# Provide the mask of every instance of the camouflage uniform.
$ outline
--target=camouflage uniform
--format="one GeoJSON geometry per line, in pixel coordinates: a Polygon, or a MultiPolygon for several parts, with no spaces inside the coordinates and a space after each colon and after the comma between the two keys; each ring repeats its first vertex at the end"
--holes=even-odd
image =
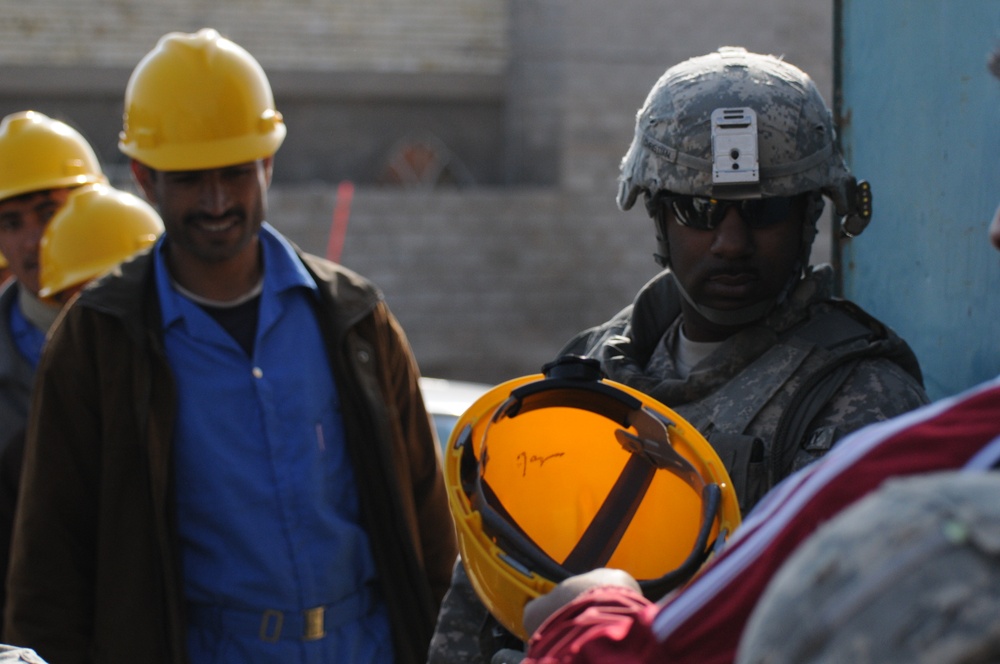
{"type": "Polygon", "coordinates": [[[832,520],[800,546],[769,585],[748,623],[737,661],[741,664],[819,662],[889,663],[894,662],[1000,662],[1000,476],[995,472],[944,472],[891,481],[832,520]]]}
{"type": "Polygon", "coordinates": [[[890,329],[848,302],[832,299],[832,271],[827,265],[813,268],[782,305],[758,323],[735,334],[684,378],[679,377],[671,352],[681,322],[679,301],[672,272],[663,272],[641,290],[634,303],[605,324],[582,333],[565,347],[564,352],[597,357],[607,377],[642,391],[675,410],[705,436],[721,456],[734,484],[745,514],[767,490],[791,472],[822,456],[834,443],[849,432],[908,411],[928,402],[917,361],[909,346],[890,329]],[[812,386],[822,385],[825,377],[832,392],[810,408],[808,395],[824,396],[812,386]],[[805,417],[805,428],[789,424],[805,417]]]}
{"type": "MultiPolygon", "coordinates": [[[[811,269],[784,303],[759,323],[734,335],[683,379],[677,374],[669,349],[680,325],[680,301],[671,272],[662,272],[641,290],[634,303],[604,324],[580,333],[561,352],[597,357],[607,377],[635,388],[668,405],[699,429],[720,453],[734,484],[745,514],[770,487],[795,470],[822,456],[836,441],[857,428],[904,413],[927,402],[917,361],[908,345],[891,330],[848,302],[832,299],[832,271],[827,265],[811,269]],[[837,379],[831,396],[810,408],[803,386],[822,385],[824,376],[837,379]],[[817,326],[824,329],[835,324],[846,331],[843,335],[832,334],[833,348],[818,342],[808,330],[817,326]],[[796,411],[809,413],[804,431],[786,424],[796,419],[796,411]],[[794,439],[776,437],[795,429],[794,439]]],[[[463,569],[458,564],[442,606],[430,650],[429,663],[486,662],[480,651],[482,629],[488,615],[476,596],[463,569]]]]}

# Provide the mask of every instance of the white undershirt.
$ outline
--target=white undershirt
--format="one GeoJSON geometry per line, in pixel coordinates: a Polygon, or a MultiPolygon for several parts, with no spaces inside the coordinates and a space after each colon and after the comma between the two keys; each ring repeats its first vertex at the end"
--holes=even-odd
{"type": "Polygon", "coordinates": [[[217,308],[234,308],[243,304],[256,297],[262,293],[263,283],[263,275],[261,278],[250,291],[232,300],[224,301],[215,300],[203,297],[192,292],[182,286],[175,280],[171,278],[171,283],[178,292],[195,303],[200,305],[217,308]]]}
{"type": "Polygon", "coordinates": [[[699,342],[690,340],[685,335],[681,325],[673,352],[676,369],[682,378],[687,378],[692,368],[715,351],[723,342],[699,342]]]}

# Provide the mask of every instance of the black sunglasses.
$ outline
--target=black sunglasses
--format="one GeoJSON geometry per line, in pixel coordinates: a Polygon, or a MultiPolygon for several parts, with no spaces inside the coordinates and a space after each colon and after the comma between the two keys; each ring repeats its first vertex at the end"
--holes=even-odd
{"type": "Polygon", "coordinates": [[[727,200],[687,195],[668,195],[663,198],[663,203],[673,215],[678,224],[688,227],[703,230],[714,230],[725,216],[729,207],[736,206],[741,217],[748,226],[754,229],[763,228],[787,219],[791,213],[797,196],[787,197],[774,197],[739,200],[727,200]]]}

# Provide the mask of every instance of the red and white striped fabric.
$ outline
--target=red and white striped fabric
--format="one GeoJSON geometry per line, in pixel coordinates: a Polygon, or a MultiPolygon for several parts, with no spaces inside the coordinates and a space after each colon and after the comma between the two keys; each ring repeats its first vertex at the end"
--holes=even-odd
{"type": "Polygon", "coordinates": [[[937,471],[963,469],[978,471],[1000,466],[1000,376],[966,392],[859,431],[845,438],[824,458],[793,475],[772,490],[743,523],[724,551],[715,557],[689,585],[655,605],[635,593],[616,587],[595,588],[551,616],[533,636],[526,663],[587,662],[695,662],[702,664],[733,662],[745,624],[768,582],[797,546],[824,522],[881,485],[886,478],[937,471]]]}

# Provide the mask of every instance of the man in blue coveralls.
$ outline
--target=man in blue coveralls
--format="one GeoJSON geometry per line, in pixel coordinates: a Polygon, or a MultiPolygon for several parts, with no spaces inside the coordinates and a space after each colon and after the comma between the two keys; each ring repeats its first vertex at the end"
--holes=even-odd
{"type": "Polygon", "coordinates": [[[120,149],[131,158],[132,176],[163,219],[166,233],[152,248],[82,293],[53,332],[39,368],[15,532],[5,638],[54,662],[423,662],[456,552],[435,438],[418,389],[418,370],[405,336],[374,285],[338,265],[301,253],[265,221],[274,154],[287,133],[262,67],[243,48],[208,28],[194,34],[168,33],[137,66],[127,86],[120,149]]]}

